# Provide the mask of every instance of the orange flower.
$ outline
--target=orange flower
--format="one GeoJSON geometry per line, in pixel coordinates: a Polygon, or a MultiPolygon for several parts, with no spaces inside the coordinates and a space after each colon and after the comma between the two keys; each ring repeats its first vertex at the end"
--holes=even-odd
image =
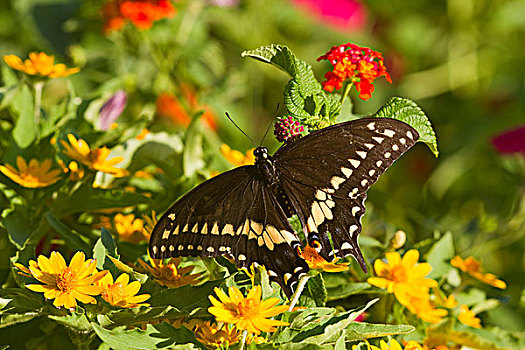
{"type": "Polygon", "coordinates": [[[333,71],[328,72],[324,75],[327,80],[322,83],[324,90],[328,91],[339,90],[347,79],[355,84],[361,99],[366,100],[370,98],[374,90],[373,81],[377,78],[383,76],[391,83],[392,81],[384,65],[384,60],[381,53],[365,47],[361,47],[354,44],[348,43],[333,47],[325,54],[316,60],[327,60],[333,65],[333,71]]]}
{"type": "Polygon", "coordinates": [[[176,288],[187,284],[195,285],[199,282],[198,278],[202,275],[200,273],[192,274],[191,273],[196,266],[188,266],[180,268],[179,266],[182,260],[179,256],[179,258],[171,258],[166,264],[160,259],[150,259],[151,266],[140,259],[138,261],[141,266],[153,276],[155,282],[163,286],[176,288]]]}
{"type": "Polygon", "coordinates": [[[254,286],[249,292],[247,297],[244,297],[240,291],[235,286],[229,287],[229,296],[220,289],[215,287],[215,292],[221,301],[212,296],[208,296],[213,306],[207,310],[216,317],[217,322],[221,322],[233,324],[239,329],[244,330],[257,335],[263,332],[274,332],[277,326],[288,325],[288,323],[283,321],[268,319],[288,310],[288,306],[285,305],[275,306],[279,302],[279,298],[270,298],[265,300],[261,300],[262,290],[261,286],[254,286]]]}
{"type": "Polygon", "coordinates": [[[169,0],[131,0],[127,1],[119,0],[115,0],[106,4],[102,10],[102,15],[105,20],[104,32],[120,31],[128,20],[138,28],[142,30],[148,29],[152,27],[153,23],[162,19],[173,17],[176,11],[169,0]]]}
{"type": "Polygon", "coordinates": [[[471,256],[463,260],[460,256],[456,256],[450,261],[451,265],[458,268],[484,283],[501,289],[505,289],[507,284],[503,281],[498,279],[495,275],[488,273],[484,273],[481,266],[481,262],[475,259],[471,256]]]}
{"type": "Polygon", "coordinates": [[[57,169],[50,170],[51,168],[51,159],[46,159],[40,164],[37,159],[31,159],[28,165],[22,156],[17,156],[17,164],[18,170],[9,164],[0,165],[0,172],[1,172],[15,182],[24,187],[29,188],[36,188],[49,186],[60,180],[60,176],[61,171],[57,169]]]}
{"type": "Polygon", "coordinates": [[[56,299],[53,303],[56,307],[64,306],[69,309],[74,308],[77,304],[77,299],[83,303],[91,303],[95,305],[96,301],[92,296],[98,295],[104,290],[101,286],[92,285],[100,280],[108,271],[96,272],[96,259],[90,259],[86,261],[84,253],[78,251],[72,258],[68,267],[63,257],[59,252],[53,251],[49,259],[41,254],[36,261],[30,259],[28,268],[18,263],[14,265],[25,273],[26,277],[28,274],[44,284],[31,284],[25,286],[30,290],[44,293],[45,299],[56,299]]]}
{"type": "Polygon", "coordinates": [[[67,136],[69,143],[61,139],[61,143],[64,148],[64,153],[69,157],[87,166],[91,169],[110,174],[116,177],[124,177],[128,172],[124,169],[114,167],[115,164],[120,163],[123,159],[123,157],[115,157],[111,159],[107,159],[110,153],[108,148],[104,147],[91,150],[88,143],[81,139],[76,139],[74,135],[68,134],[67,136]]]}
{"type": "Polygon", "coordinates": [[[68,68],[63,64],[54,64],[54,56],[49,56],[42,52],[39,53],[35,52],[29,53],[29,59],[22,61],[18,56],[12,55],[3,56],[4,61],[12,68],[26,73],[30,75],[38,75],[44,77],[52,78],[65,77],[78,72],[79,68],[68,68]]]}
{"type": "Polygon", "coordinates": [[[217,126],[216,117],[208,106],[202,106],[198,104],[194,93],[187,87],[185,85],[181,86],[182,99],[179,98],[169,93],[161,93],[156,100],[157,112],[160,116],[169,118],[177,124],[185,127],[189,126],[191,119],[191,111],[205,110],[201,117],[199,118],[213,130],[217,130],[217,126]]]}
{"type": "Polygon", "coordinates": [[[149,294],[136,295],[139,291],[141,287],[141,283],[138,281],[129,282],[129,275],[123,272],[114,282],[111,273],[108,273],[96,283],[103,288],[102,296],[104,300],[114,306],[118,306],[124,308],[134,308],[142,306],[149,306],[149,303],[142,303],[146,300],[150,298],[149,294]]]}
{"type": "Polygon", "coordinates": [[[232,150],[228,145],[222,144],[220,148],[221,153],[228,162],[235,166],[251,165],[255,164],[255,157],[253,153],[254,148],[248,150],[244,156],[241,152],[236,150],[232,150]]]}
{"type": "Polygon", "coordinates": [[[458,316],[459,321],[464,324],[475,328],[481,328],[481,326],[480,319],[475,316],[474,312],[469,309],[467,305],[461,305],[460,308],[460,313],[458,316]]]}
{"type": "Polygon", "coordinates": [[[115,228],[117,231],[119,238],[123,241],[134,243],[137,243],[149,240],[149,234],[146,234],[144,227],[143,220],[139,218],[135,218],[135,215],[133,214],[124,215],[119,213],[114,218],[115,228]]]}
{"type": "Polygon", "coordinates": [[[305,260],[308,264],[311,269],[321,269],[327,272],[338,272],[348,270],[348,265],[351,263],[346,263],[336,264],[338,257],[332,262],[328,262],[323,258],[319,255],[315,248],[314,248],[309,245],[307,245],[303,251],[299,253],[299,256],[305,260]]]}

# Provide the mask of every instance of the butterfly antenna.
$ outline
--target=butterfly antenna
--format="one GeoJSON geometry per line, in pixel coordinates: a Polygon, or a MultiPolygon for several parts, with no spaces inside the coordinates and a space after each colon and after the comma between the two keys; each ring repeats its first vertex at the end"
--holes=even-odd
{"type": "Polygon", "coordinates": [[[272,120],[268,126],[263,136],[260,144],[262,145],[267,134],[275,120],[276,119],[278,110],[279,110],[280,105],[278,102],[276,110],[274,114],[274,116],[272,120]]]}
{"type": "Polygon", "coordinates": [[[227,117],[241,133],[242,133],[253,143],[256,148],[257,146],[257,144],[237,125],[227,112],[225,112],[225,113],[227,117]]]}

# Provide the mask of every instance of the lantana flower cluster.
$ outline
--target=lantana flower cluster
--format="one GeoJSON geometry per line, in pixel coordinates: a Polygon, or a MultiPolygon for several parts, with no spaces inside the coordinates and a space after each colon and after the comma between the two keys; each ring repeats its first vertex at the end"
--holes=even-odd
{"type": "Polygon", "coordinates": [[[303,125],[301,125],[299,121],[295,120],[292,116],[284,116],[283,117],[279,117],[275,123],[274,128],[274,133],[276,137],[279,142],[283,142],[294,139],[301,136],[305,130],[303,125]]]}
{"type": "Polygon", "coordinates": [[[390,75],[387,73],[383,58],[381,53],[366,47],[363,47],[350,43],[332,47],[327,53],[319,57],[316,61],[327,60],[333,65],[333,70],[325,74],[326,81],[322,83],[323,89],[330,92],[341,89],[345,81],[349,81],[355,85],[361,99],[366,100],[370,98],[374,90],[373,82],[377,77],[385,76],[388,82],[392,82],[390,75]]]}
{"type": "Polygon", "coordinates": [[[174,16],[176,12],[172,4],[169,0],[133,0],[129,1],[115,0],[106,4],[102,10],[102,14],[105,19],[104,31],[107,33],[121,30],[128,21],[140,29],[143,30],[151,28],[155,22],[165,18],[169,18],[174,16]]]}

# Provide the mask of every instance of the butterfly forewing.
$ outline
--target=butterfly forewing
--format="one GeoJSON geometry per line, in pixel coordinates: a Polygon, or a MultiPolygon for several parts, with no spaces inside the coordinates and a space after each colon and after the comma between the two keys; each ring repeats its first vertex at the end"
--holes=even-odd
{"type": "Polygon", "coordinates": [[[296,248],[301,244],[275,196],[258,173],[255,166],[243,166],[235,169],[208,180],[191,191],[175,203],[161,218],[154,229],[150,241],[150,253],[153,258],[164,258],[176,256],[198,256],[215,257],[221,255],[232,256],[239,267],[247,267],[254,263],[265,265],[271,278],[279,283],[288,296],[292,294],[292,289],[300,276],[308,271],[308,265],[296,254],[296,248]]]}
{"type": "Polygon", "coordinates": [[[292,203],[301,221],[309,242],[318,241],[321,245],[320,253],[326,260],[332,260],[335,255],[341,257],[353,255],[365,270],[364,260],[357,244],[357,237],[361,230],[361,218],[365,211],[364,202],[367,190],[389,166],[417,141],[418,133],[411,126],[398,120],[383,118],[366,118],[338,124],[315,132],[280,148],[274,156],[274,163],[280,184],[292,203]]]}

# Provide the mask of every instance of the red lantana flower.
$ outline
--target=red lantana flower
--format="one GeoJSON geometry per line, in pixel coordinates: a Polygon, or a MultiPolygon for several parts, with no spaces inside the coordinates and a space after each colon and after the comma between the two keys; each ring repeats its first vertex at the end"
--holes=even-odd
{"type": "Polygon", "coordinates": [[[327,60],[333,65],[333,70],[325,74],[326,81],[322,83],[323,89],[330,92],[341,89],[345,81],[350,80],[354,83],[361,99],[366,100],[370,98],[374,90],[373,80],[384,75],[388,82],[392,82],[389,74],[387,73],[382,54],[369,48],[359,46],[351,43],[332,47],[325,55],[319,57],[316,61],[327,60]]]}
{"type": "Polygon", "coordinates": [[[169,0],[113,0],[105,5],[102,10],[102,14],[105,19],[104,31],[107,33],[113,31],[121,30],[127,21],[132,22],[138,28],[142,30],[151,28],[154,22],[166,18],[173,17],[175,10],[173,6],[169,0]]]}

